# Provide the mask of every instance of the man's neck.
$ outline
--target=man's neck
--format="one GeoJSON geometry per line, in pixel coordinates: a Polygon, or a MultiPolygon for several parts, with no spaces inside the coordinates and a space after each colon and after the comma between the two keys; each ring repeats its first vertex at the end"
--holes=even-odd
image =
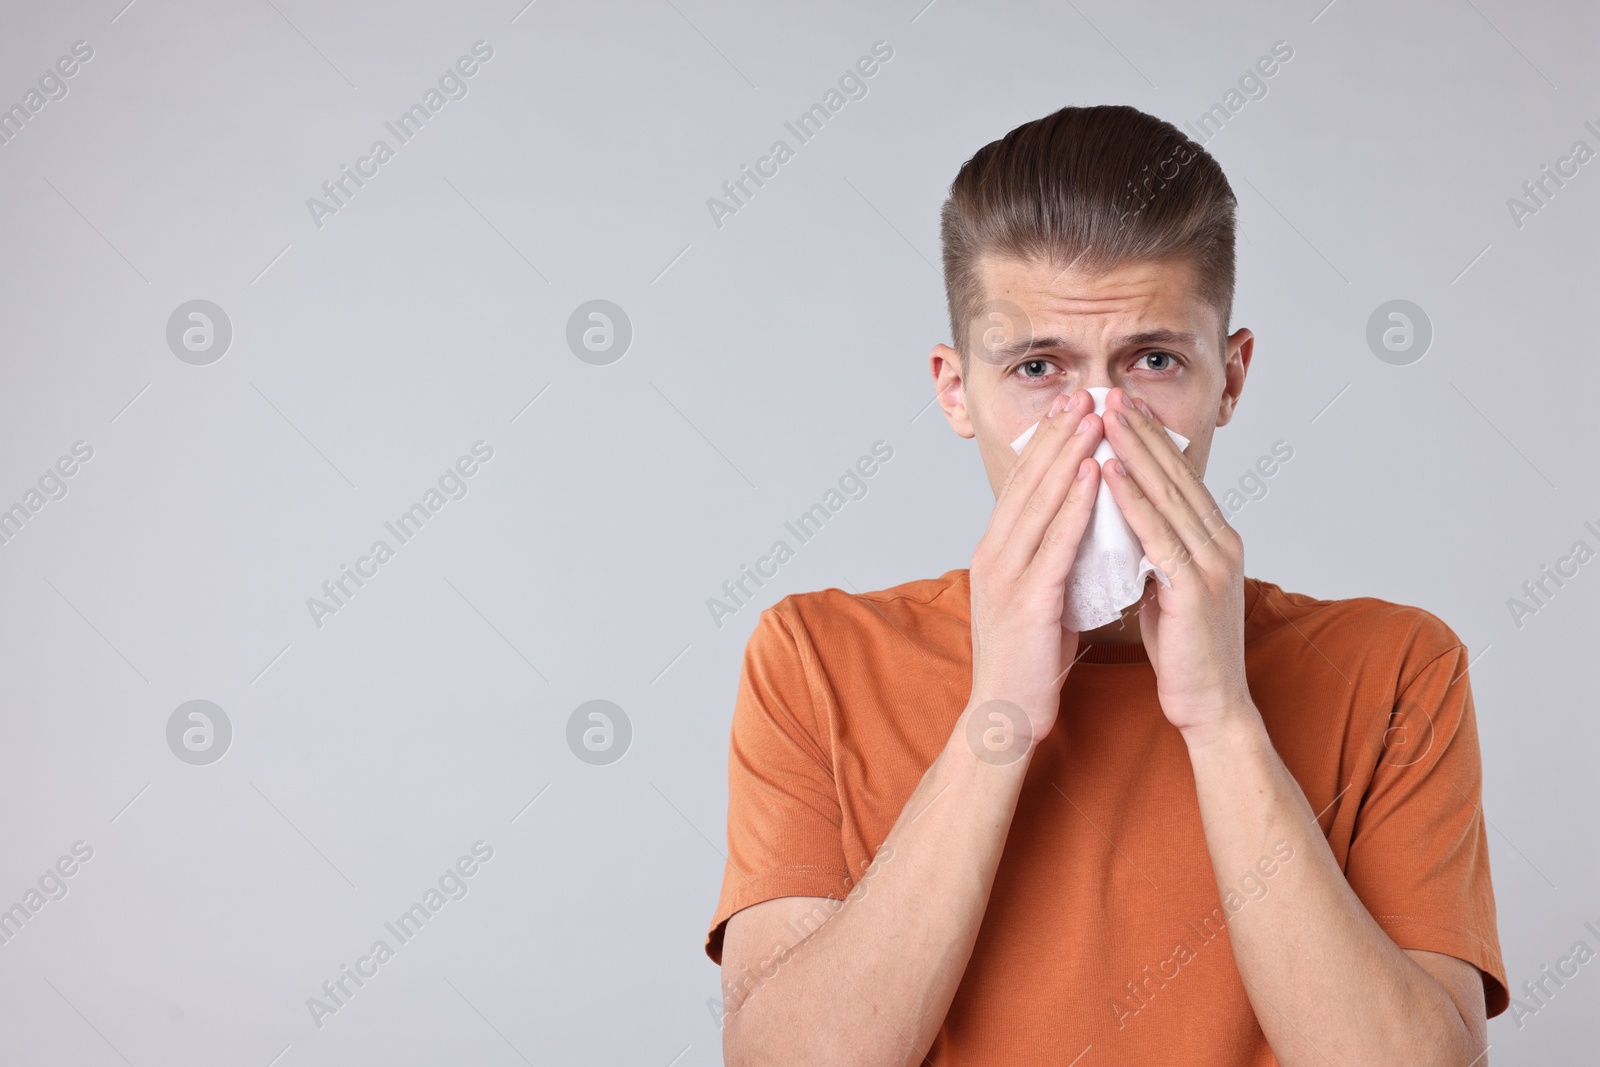
{"type": "Polygon", "coordinates": [[[1139,622],[1139,609],[1137,603],[1124,610],[1120,618],[1092,630],[1080,632],[1080,644],[1142,644],[1142,639],[1139,622]]]}

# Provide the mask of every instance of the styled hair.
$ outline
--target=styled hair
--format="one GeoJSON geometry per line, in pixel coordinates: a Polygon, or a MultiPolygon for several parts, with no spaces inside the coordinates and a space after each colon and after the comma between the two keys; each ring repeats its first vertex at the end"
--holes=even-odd
{"type": "Polygon", "coordinates": [[[952,334],[965,374],[970,359],[969,331],[986,300],[978,264],[989,254],[1077,269],[1094,277],[1126,263],[1184,257],[1194,265],[1200,297],[1219,310],[1224,342],[1231,315],[1235,281],[1235,195],[1214,157],[1169,123],[1124,104],[1065,108],[1021,125],[977,151],[959,170],[940,213],[943,263],[952,334]]]}

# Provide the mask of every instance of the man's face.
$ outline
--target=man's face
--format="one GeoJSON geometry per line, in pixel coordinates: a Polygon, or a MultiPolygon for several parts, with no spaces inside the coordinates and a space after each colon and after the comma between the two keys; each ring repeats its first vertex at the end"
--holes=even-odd
{"type": "Polygon", "coordinates": [[[1097,386],[1119,387],[1148,404],[1160,422],[1191,440],[1183,455],[1203,477],[1214,428],[1229,422],[1243,384],[1254,340],[1249,330],[1241,328],[1223,342],[1219,312],[1198,297],[1193,266],[1187,261],[1130,262],[1094,279],[1074,270],[1008,258],[987,257],[979,263],[990,313],[969,325],[969,365],[964,379],[956,351],[942,344],[933,349],[931,365],[941,406],[957,434],[975,438],[996,497],[1017,457],[1009,443],[1042,417],[1054,395],[1097,386]]]}

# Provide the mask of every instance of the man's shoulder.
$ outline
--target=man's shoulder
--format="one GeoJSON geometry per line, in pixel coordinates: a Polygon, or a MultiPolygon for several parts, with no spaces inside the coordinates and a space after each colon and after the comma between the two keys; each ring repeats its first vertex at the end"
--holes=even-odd
{"type": "Polygon", "coordinates": [[[1279,637],[1294,640],[1297,645],[1319,647],[1328,642],[1340,647],[1358,647],[1371,650],[1405,652],[1404,659],[1420,665],[1464,645],[1453,629],[1435,613],[1419,606],[1371,596],[1324,598],[1286,590],[1275,583],[1252,578],[1259,591],[1248,612],[1249,638],[1252,643],[1279,637]]]}
{"type": "Polygon", "coordinates": [[[855,591],[833,586],[818,590],[790,593],[773,604],[769,610],[788,618],[800,618],[807,621],[876,616],[885,611],[918,614],[964,612],[968,610],[966,569],[946,571],[941,576],[917,579],[881,589],[866,591],[855,591]]]}
{"type": "Polygon", "coordinates": [[[779,622],[792,635],[813,645],[850,646],[864,653],[887,642],[879,639],[898,635],[919,643],[943,638],[970,637],[970,599],[967,569],[956,569],[934,577],[917,579],[880,589],[857,591],[831,586],[824,589],[787,594],[761,613],[766,623],[779,622]]]}

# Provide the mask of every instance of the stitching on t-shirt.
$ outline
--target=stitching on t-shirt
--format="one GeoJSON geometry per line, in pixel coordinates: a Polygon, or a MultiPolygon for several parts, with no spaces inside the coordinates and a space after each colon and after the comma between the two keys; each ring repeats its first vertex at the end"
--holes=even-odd
{"type": "MultiPolygon", "coordinates": [[[[1369,779],[1358,806],[1358,819],[1370,796],[1371,789],[1377,781],[1376,769],[1382,765],[1385,752],[1383,739],[1395,715],[1406,702],[1409,691],[1432,666],[1445,657],[1458,652],[1467,652],[1466,646],[1459,642],[1430,659],[1406,682],[1398,687],[1391,705],[1386,709],[1380,705],[1373,708],[1364,728],[1362,741],[1375,736],[1378,740],[1375,753],[1361,753],[1374,761],[1368,768],[1369,779]]],[[[1444,704],[1442,699],[1439,704],[1431,704],[1423,709],[1432,727],[1438,724],[1432,713],[1444,704]]],[[[1443,737],[1446,745],[1452,742],[1465,716],[1456,716],[1453,721],[1457,728],[1443,737]]],[[[1459,679],[1459,675],[1445,686],[1446,692],[1459,679]]],[[[1441,747],[1439,757],[1435,757],[1436,763],[1444,752],[1441,747]]]]}
{"type": "MultiPolygon", "coordinates": [[[[815,645],[802,620],[797,615],[792,622],[781,612],[774,611],[773,616],[786,634],[794,652],[803,679],[808,701],[810,723],[809,727],[796,721],[791,711],[790,716],[810,744],[807,753],[808,758],[828,775],[830,780],[835,779],[832,763],[832,743],[818,715],[818,694],[807,660],[817,660],[815,645]],[[804,634],[804,649],[801,644],[801,634],[804,634]],[[821,742],[827,736],[827,745],[821,742]]],[[[837,798],[837,784],[835,780],[835,792],[837,798]]]]}
{"type": "Polygon", "coordinates": [[[1490,955],[1497,955],[1489,951],[1489,942],[1478,934],[1466,928],[1457,926],[1447,926],[1408,916],[1396,915],[1373,915],[1374,920],[1380,923],[1386,922],[1407,924],[1464,936],[1471,940],[1490,955]]]}
{"type": "Polygon", "coordinates": [[[786,872],[819,872],[843,875],[845,880],[849,881],[849,872],[842,868],[833,868],[822,865],[807,865],[782,865],[765,870],[761,873],[745,878],[736,885],[735,889],[741,889],[754,882],[786,872]]]}
{"type": "MultiPolygon", "coordinates": [[[[1433,665],[1446,656],[1459,652],[1469,652],[1463,643],[1458,643],[1433,657],[1416,672],[1411,679],[1402,686],[1396,700],[1397,704],[1403,701],[1410,689],[1433,665]]],[[[1445,686],[1447,690],[1461,676],[1456,676],[1445,686]]]]}
{"type": "MultiPolygon", "coordinates": [[[[854,594],[864,599],[875,599],[881,602],[886,602],[896,600],[908,600],[918,603],[926,604],[949,592],[954,586],[956,578],[945,582],[922,599],[918,599],[915,595],[909,592],[871,591],[866,593],[854,594]]],[[[931,579],[921,579],[917,581],[939,581],[938,577],[931,579]]]]}
{"type": "MultiPolygon", "coordinates": [[[[836,591],[852,599],[873,600],[881,603],[896,600],[909,600],[917,603],[926,604],[949,592],[954,583],[953,579],[920,600],[909,592],[870,591],[865,593],[856,593],[834,586],[808,592],[788,594],[772,607],[778,607],[791,600],[836,591]]],[[[931,579],[919,579],[912,583],[928,581],[937,581],[938,577],[931,579]]]]}

